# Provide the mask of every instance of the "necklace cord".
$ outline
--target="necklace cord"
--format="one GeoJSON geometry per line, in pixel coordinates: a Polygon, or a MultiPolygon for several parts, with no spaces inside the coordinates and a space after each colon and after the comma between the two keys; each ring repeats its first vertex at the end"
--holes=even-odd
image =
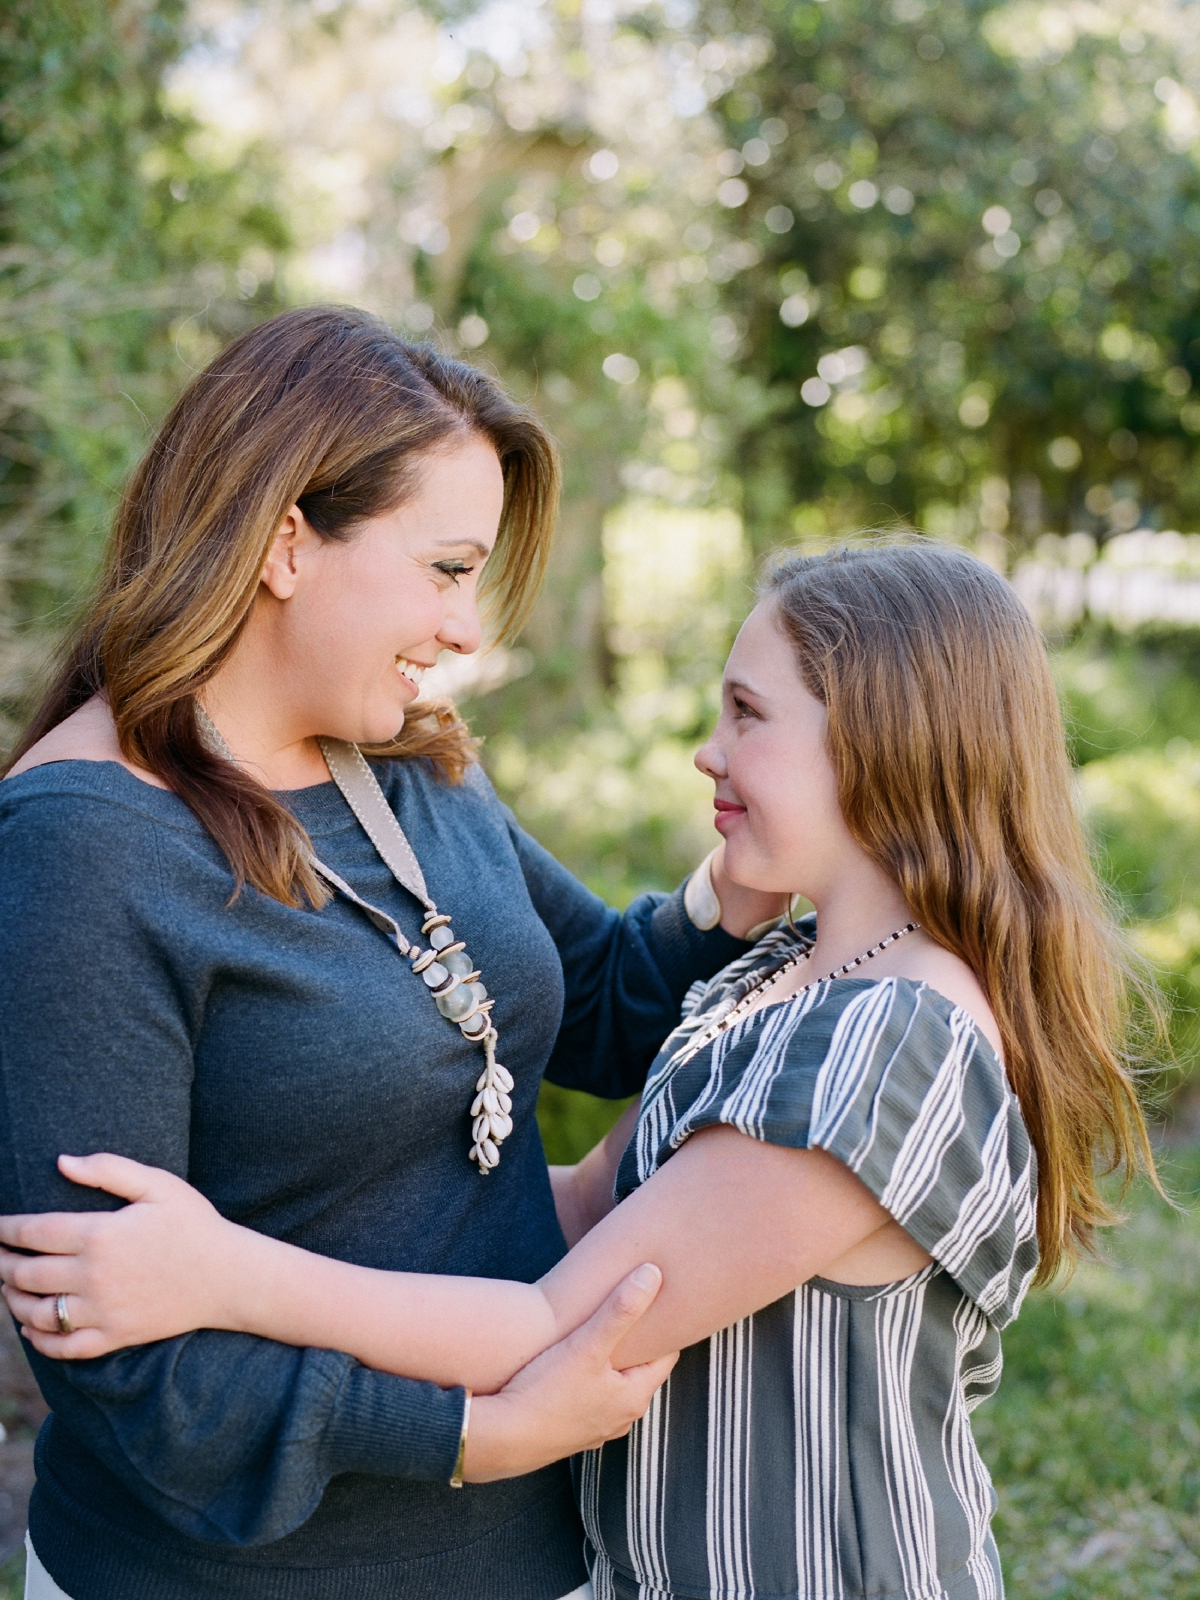
{"type": "MultiPolygon", "coordinates": [[[[811,959],[812,946],[790,956],[777,968],[756,981],[746,993],[687,1045],[683,1053],[674,1059],[676,1065],[682,1065],[691,1059],[728,1028],[755,1009],[755,1003],[787,974],[811,959]]],[[[787,998],[792,998],[824,983],[834,981],[846,976],[906,935],[920,929],[920,922],[910,921],[861,954],[825,976],[803,985],[787,998]]]]}

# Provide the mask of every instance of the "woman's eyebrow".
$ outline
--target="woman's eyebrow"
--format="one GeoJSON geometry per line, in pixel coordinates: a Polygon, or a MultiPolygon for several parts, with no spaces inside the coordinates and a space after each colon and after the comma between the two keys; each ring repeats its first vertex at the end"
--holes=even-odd
{"type": "Polygon", "coordinates": [[[464,546],[477,552],[481,559],[485,560],[491,555],[492,551],[478,541],[466,538],[458,539],[446,539],[434,540],[435,545],[441,547],[462,549],[464,546]]]}

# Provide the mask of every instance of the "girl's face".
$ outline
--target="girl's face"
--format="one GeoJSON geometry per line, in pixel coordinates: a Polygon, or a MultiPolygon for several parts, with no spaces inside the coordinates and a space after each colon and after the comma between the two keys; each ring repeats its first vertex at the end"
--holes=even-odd
{"type": "Polygon", "coordinates": [[[835,774],[826,746],[826,710],[801,681],[792,647],[778,623],[774,603],[767,599],[756,608],[738,633],[724,675],[722,711],[715,731],[695,757],[697,767],[715,781],[716,827],[725,839],[724,869],[735,882],[757,890],[802,894],[818,904],[852,859],[861,860],[863,853],[845,825],[838,800],[835,774]]]}
{"type": "Polygon", "coordinates": [[[416,698],[423,670],[434,665],[443,648],[466,654],[479,648],[482,636],[477,604],[478,579],[496,541],[504,494],[502,471],[494,450],[488,442],[472,436],[426,458],[416,490],[401,506],[364,522],[348,541],[320,540],[295,507],[278,535],[263,572],[263,601],[270,610],[275,656],[292,686],[286,693],[298,718],[316,731],[358,743],[384,743],[400,731],[407,706],[416,698]]]}

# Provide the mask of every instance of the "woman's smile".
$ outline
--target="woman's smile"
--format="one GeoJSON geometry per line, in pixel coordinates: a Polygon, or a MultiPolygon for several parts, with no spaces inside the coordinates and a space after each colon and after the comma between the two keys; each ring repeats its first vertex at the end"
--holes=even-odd
{"type": "Polygon", "coordinates": [[[413,692],[411,698],[415,698],[419,693],[422,680],[428,668],[426,665],[416,662],[402,655],[398,655],[394,658],[397,672],[406,685],[412,688],[413,692]]]}

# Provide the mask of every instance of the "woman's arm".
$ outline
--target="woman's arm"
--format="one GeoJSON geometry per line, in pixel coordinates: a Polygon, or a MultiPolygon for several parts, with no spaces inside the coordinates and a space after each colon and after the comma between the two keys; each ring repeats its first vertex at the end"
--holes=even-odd
{"type": "Polygon", "coordinates": [[[551,1166],[549,1170],[558,1220],[569,1247],[573,1246],[616,1205],[614,1191],[617,1170],[623,1153],[635,1129],[640,1109],[640,1099],[625,1110],[609,1132],[581,1161],[572,1166],[551,1166]]]}
{"type": "Polygon", "coordinates": [[[561,1028],[544,1075],[553,1083],[617,1100],[639,1092],[655,1054],[679,1020],[682,1000],[694,980],[710,977],[749,948],[740,936],[757,922],[783,912],[784,899],[732,888],[717,867],[713,880],[732,907],[726,924],[705,932],[695,927],[684,910],[683,893],[640,895],[622,914],[604,904],[510,818],[509,834],[536,911],[552,937],[562,963],[565,993],[561,1028]]]}

